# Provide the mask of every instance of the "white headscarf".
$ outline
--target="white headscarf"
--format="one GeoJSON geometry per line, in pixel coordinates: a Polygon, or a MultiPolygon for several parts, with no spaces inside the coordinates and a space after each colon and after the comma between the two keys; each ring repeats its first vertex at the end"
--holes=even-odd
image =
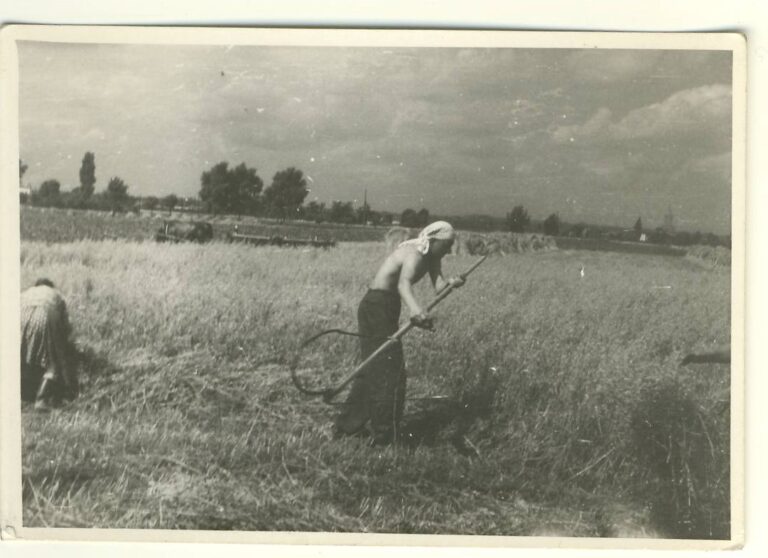
{"type": "Polygon", "coordinates": [[[447,240],[451,240],[455,238],[455,232],[453,228],[448,222],[442,221],[436,221],[424,228],[419,234],[417,238],[405,241],[400,243],[399,247],[409,245],[414,246],[420,253],[425,255],[428,253],[430,240],[437,240],[442,239],[447,240]]]}
{"type": "Polygon", "coordinates": [[[21,293],[21,305],[27,307],[37,307],[41,306],[50,307],[54,307],[58,305],[62,299],[57,290],[46,285],[39,285],[28,288],[21,293]]]}

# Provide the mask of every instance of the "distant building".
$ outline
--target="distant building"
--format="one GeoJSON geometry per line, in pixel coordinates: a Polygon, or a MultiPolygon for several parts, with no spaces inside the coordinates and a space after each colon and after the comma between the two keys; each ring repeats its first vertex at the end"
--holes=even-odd
{"type": "Polygon", "coordinates": [[[639,240],[641,242],[647,242],[647,237],[646,233],[641,233],[639,240]]]}
{"type": "Polygon", "coordinates": [[[31,195],[31,188],[29,187],[20,187],[19,190],[20,199],[20,203],[24,204],[28,202],[31,195]]]}

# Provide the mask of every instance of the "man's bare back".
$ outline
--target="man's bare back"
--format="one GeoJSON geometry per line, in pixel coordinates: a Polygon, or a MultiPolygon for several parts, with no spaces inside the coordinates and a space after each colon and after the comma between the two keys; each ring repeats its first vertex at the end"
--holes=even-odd
{"type": "Polygon", "coordinates": [[[424,275],[428,269],[426,257],[413,248],[406,246],[398,248],[388,256],[381,266],[370,284],[370,288],[397,292],[402,268],[407,261],[411,265],[407,266],[414,271],[412,282],[416,284],[424,275]]]}
{"type": "Polygon", "coordinates": [[[449,252],[452,244],[452,240],[437,240],[432,242],[432,248],[427,254],[423,254],[413,246],[405,245],[399,247],[389,255],[379,269],[370,285],[370,289],[376,289],[397,292],[408,307],[412,317],[427,317],[413,294],[413,286],[428,273],[435,290],[439,291],[449,283],[442,277],[441,260],[444,255],[449,252]]]}

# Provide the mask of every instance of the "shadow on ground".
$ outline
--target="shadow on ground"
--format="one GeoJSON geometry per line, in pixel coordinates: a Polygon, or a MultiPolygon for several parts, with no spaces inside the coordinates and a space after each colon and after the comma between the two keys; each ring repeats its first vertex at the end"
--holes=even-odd
{"type": "Polygon", "coordinates": [[[404,446],[415,449],[420,446],[433,446],[450,442],[460,454],[470,457],[479,457],[479,451],[475,444],[468,438],[468,433],[477,422],[489,419],[493,412],[493,406],[498,386],[498,379],[495,369],[489,368],[479,375],[478,381],[458,398],[430,399],[420,401],[417,410],[404,418],[400,438],[404,446]]]}

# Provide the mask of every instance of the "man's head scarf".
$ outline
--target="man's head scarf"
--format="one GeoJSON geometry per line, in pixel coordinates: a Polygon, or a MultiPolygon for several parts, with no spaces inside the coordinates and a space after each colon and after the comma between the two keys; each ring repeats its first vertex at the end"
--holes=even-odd
{"type": "Polygon", "coordinates": [[[419,234],[417,238],[402,242],[399,246],[404,246],[408,245],[413,246],[422,254],[426,255],[428,253],[431,240],[451,240],[455,239],[455,231],[451,225],[444,221],[436,221],[424,228],[419,234]]]}

